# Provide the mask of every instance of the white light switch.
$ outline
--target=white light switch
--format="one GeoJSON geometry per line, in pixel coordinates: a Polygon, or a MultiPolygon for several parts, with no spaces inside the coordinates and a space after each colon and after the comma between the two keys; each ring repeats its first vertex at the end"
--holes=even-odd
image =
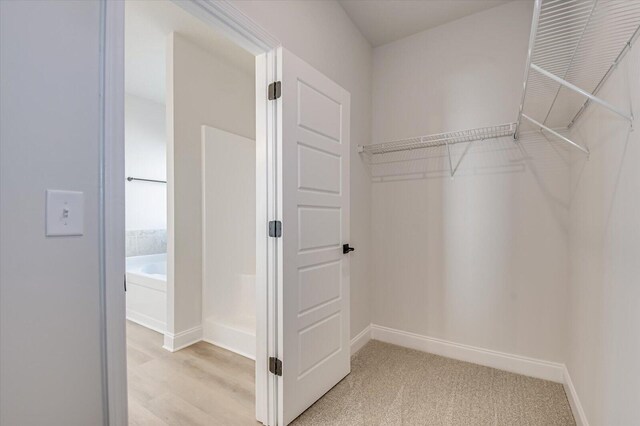
{"type": "Polygon", "coordinates": [[[83,192],[74,191],[52,190],[46,190],[46,236],[78,236],[83,235],[84,203],[84,196],[83,192]]]}

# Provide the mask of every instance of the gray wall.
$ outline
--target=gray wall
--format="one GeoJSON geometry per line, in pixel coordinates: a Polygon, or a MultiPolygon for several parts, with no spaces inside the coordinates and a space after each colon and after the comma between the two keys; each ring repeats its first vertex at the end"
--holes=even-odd
{"type": "Polygon", "coordinates": [[[640,230],[640,135],[638,113],[640,98],[640,43],[636,43],[598,95],[608,102],[624,110],[632,103],[636,111],[635,130],[630,132],[628,123],[603,107],[592,104],[572,130],[571,138],[590,149],[589,161],[578,150],[572,165],[570,249],[571,277],[569,288],[568,353],[566,364],[590,425],[640,425],[640,230]]]}
{"type": "MultiPolygon", "coordinates": [[[[2,98],[0,106],[1,132],[0,232],[1,381],[0,388],[0,423],[10,425],[96,425],[102,423],[99,329],[98,248],[97,221],[98,216],[99,36],[99,3],[86,1],[26,2],[0,1],[1,83],[2,98]],[[44,237],[44,211],[45,189],[50,188],[85,191],[85,233],[84,237],[48,239],[44,237]]],[[[370,182],[355,150],[356,145],[370,142],[371,116],[371,48],[336,2],[239,2],[237,6],[281,40],[286,47],[347,89],[352,94],[352,244],[359,249],[352,258],[352,300],[360,301],[352,310],[352,335],[369,325],[370,182]]]]}
{"type": "MultiPolygon", "coordinates": [[[[568,268],[568,217],[569,171],[560,144],[549,144],[544,138],[526,136],[515,145],[510,137],[474,143],[463,159],[454,179],[450,179],[446,149],[432,151],[423,168],[418,161],[389,166],[388,172],[428,171],[427,179],[374,183],[372,204],[373,274],[373,324],[474,346],[551,361],[564,361],[568,268]]],[[[460,129],[491,126],[516,120],[527,50],[533,3],[516,1],[457,20],[374,49],[373,84],[373,140],[379,142],[460,129]]],[[[454,165],[463,155],[466,144],[451,146],[454,165]]]]}
{"type": "Polygon", "coordinates": [[[0,424],[10,426],[46,425],[83,426],[103,424],[100,341],[98,224],[99,72],[99,2],[61,1],[0,1],[0,249],[0,424]],[[45,192],[46,188],[84,191],[85,197],[85,232],[83,237],[45,238],[45,192]]]}

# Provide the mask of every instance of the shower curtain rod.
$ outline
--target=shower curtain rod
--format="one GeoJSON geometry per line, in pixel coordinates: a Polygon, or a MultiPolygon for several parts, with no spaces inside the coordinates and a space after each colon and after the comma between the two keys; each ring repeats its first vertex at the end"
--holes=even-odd
{"type": "Polygon", "coordinates": [[[126,180],[130,182],[133,181],[156,182],[154,183],[168,183],[164,180],[161,180],[149,179],[133,177],[127,177],[126,180]]]}

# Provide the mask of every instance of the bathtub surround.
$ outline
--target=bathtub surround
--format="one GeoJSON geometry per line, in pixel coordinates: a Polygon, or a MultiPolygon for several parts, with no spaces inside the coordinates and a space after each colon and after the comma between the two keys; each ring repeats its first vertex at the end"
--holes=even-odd
{"type": "Polygon", "coordinates": [[[130,320],[160,333],[166,332],[167,292],[166,277],[166,253],[160,254],[128,257],[126,261],[126,282],[127,286],[126,301],[126,318],[130,320]]]}
{"type": "Polygon", "coordinates": [[[254,140],[208,126],[202,126],[202,147],[203,263],[202,311],[203,323],[203,338],[213,344],[255,359],[256,343],[256,186],[256,144],[254,140]]]}
{"type": "Polygon", "coordinates": [[[167,233],[166,229],[157,229],[153,230],[126,230],[126,257],[150,255],[166,253],[167,249],[167,233]]]}

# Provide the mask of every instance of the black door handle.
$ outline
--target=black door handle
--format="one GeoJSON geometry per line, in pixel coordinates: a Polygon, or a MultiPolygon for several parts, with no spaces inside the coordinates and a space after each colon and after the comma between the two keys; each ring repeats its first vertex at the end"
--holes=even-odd
{"type": "Polygon", "coordinates": [[[350,252],[355,251],[355,248],[349,246],[349,244],[348,243],[343,245],[343,254],[348,254],[350,252]]]}

